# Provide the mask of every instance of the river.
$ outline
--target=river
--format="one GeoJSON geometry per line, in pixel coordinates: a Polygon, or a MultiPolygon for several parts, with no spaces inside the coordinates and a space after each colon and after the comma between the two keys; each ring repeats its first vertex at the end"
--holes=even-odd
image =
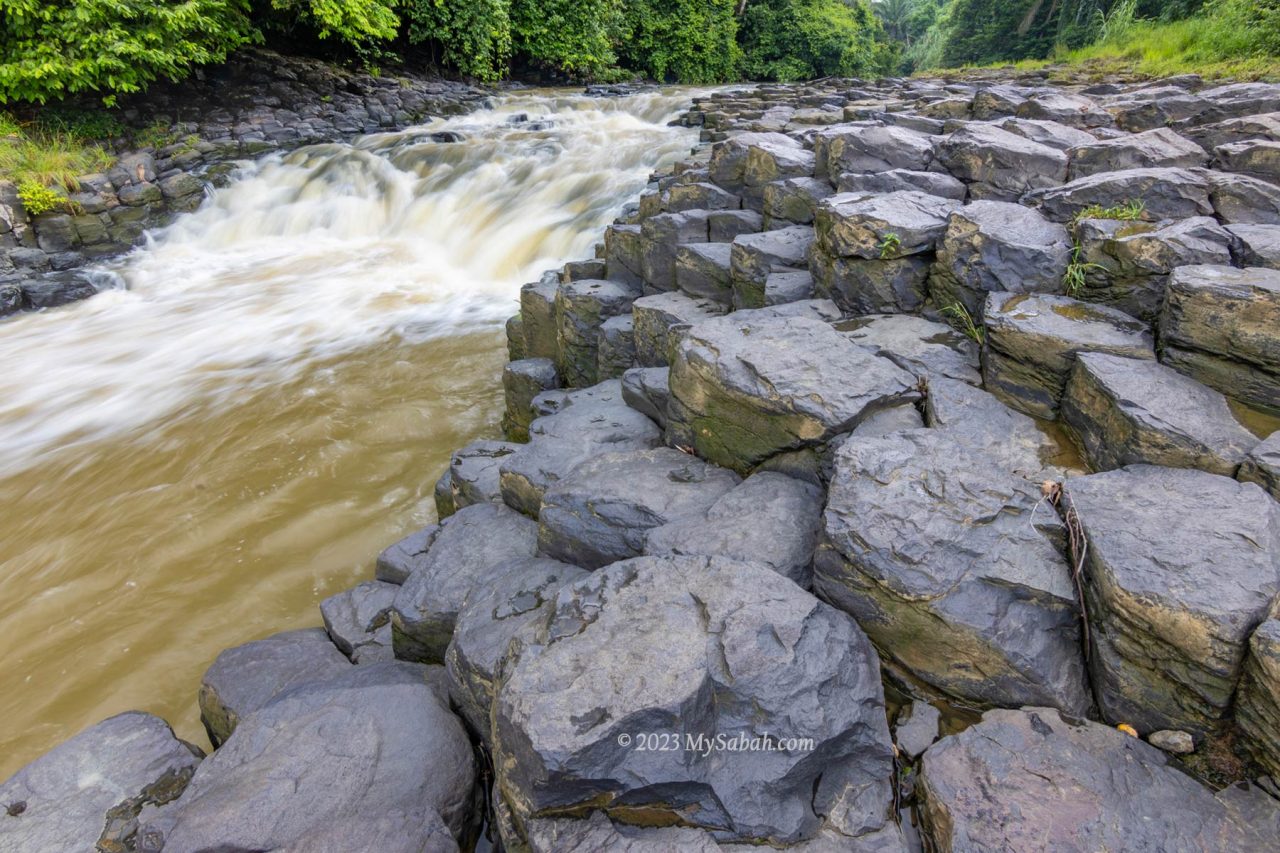
{"type": "Polygon", "coordinates": [[[289,628],[318,625],[320,600],[371,576],[373,558],[388,543],[434,520],[432,486],[452,450],[475,438],[497,436],[505,345],[501,324],[517,309],[519,284],[566,260],[589,256],[604,227],[642,189],[651,170],[688,152],[697,132],[667,125],[688,102],[689,92],[661,92],[607,100],[545,92],[503,96],[491,110],[342,144],[319,145],[245,164],[232,183],[102,273],[123,285],[79,304],[0,323],[0,637],[0,779],[81,729],[122,710],[145,709],[170,720],[179,735],[207,747],[195,704],[200,675],[221,649],[289,628]],[[459,133],[460,142],[434,142],[431,133],[459,133]]]}

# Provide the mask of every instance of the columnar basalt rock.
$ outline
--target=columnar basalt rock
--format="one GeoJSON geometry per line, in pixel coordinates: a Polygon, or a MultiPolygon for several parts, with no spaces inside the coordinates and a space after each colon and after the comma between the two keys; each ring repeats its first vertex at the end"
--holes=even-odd
{"type": "Polygon", "coordinates": [[[970,196],[975,199],[1015,201],[1030,190],[1059,186],[1067,179],[1068,156],[1062,151],[992,125],[972,124],[950,135],[939,146],[939,160],[953,175],[969,185],[970,196]]]}
{"type": "Polygon", "coordinates": [[[1248,749],[1258,763],[1274,777],[1280,777],[1280,607],[1273,608],[1272,617],[1257,627],[1250,640],[1248,655],[1236,700],[1236,717],[1248,749]]]}

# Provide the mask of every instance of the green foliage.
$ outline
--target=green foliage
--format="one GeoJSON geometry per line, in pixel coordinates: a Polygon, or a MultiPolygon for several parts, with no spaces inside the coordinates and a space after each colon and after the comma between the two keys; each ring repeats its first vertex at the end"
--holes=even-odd
{"type": "Polygon", "coordinates": [[[953,319],[961,332],[981,346],[985,340],[985,328],[977,323],[964,305],[957,301],[953,301],[940,307],[941,313],[945,316],[953,319]]]}
{"type": "Polygon", "coordinates": [[[113,157],[96,145],[65,133],[55,132],[39,127],[24,127],[6,114],[0,114],[0,178],[21,185],[29,183],[41,186],[60,185],[72,190],[77,189],[76,178],[80,175],[101,171],[111,164],[113,157]]]}
{"type": "Polygon", "coordinates": [[[1079,297],[1086,287],[1088,274],[1093,270],[1105,271],[1105,267],[1096,263],[1086,262],[1082,260],[1083,247],[1077,242],[1073,248],[1071,260],[1065,273],[1063,282],[1065,294],[1074,298],[1079,297]]]}
{"type": "Polygon", "coordinates": [[[898,234],[890,232],[885,237],[879,247],[881,259],[889,259],[895,257],[901,246],[901,240],[898,234]]]}
{"type": "Polygon", "coordinates": [[[18,196],[29,216],[38,216],[56,209],[65,204],[67,200],[56,191],[34,180],[27,180],[18,185],[18,196]]]}
{"type": "Polygon", "coordinates": [[[333,38],[349,45],[357,47],[394,39],[398,33],[400,21],[394,10],[395,0],[271,0],[270,5],[273,11],[282,15],[286,20],[299,22],[322,40],[333,38]]]}
{"type": "Polygon", "coordinates": [[[407,32],[409,41],[414,44],[429,43],[443,62],[465,74],[487,82],[497,81],[505,74],[512,49],[512,38],[508,4],[505,0],[406,0],[403,10],[408,25],[407,32]]]}
{"type": "Polygon", "coordinates": [[[737,0],[630,0],[624,5],[619,28],[616,34],[619,58],[624,65],[659,80],[695,83],[713,83],[737,79],[742,53],[737,43],[737,21],[734,14],[737,0]]]}
{"type": "Polygon", "coordinates": [[[880,22],[864,0],[758,0],[748,5],[742,19],[740,40],[744,53],[743,71],[748,78],[785,81],[830,76],[864,76],[887,70],[894,57],[894,51],[881,40],[884,32],[880,22]]]}
{"type": "Polygon", "coordinates": [[[1129,199],[1119,205],[1108,207],[1097,204],[1086,207],[1075,215],[1074,222],[1090,219],[1095,219],[1129,221],[1141,221],[1145,215],[1145,202],[1138,199],[1129,199]]]}
{"type": "Polygon", "coordinates": [[[167,3],[154,0],[0,0],[0,103],[22,101],[43,103],[79,92],[100,92],[105,103],[113,103],[117,94],[139,91],[158,77],[181,79],[196,65],[222,61],[230,51],[254,38],[248,19],[246,0],[181,0],[167,3]]]}
{"type": "Polygon", "coordinates": [[[512,27],[513,50],[534,66],[558,70],[573,74],[589,74],[600,71],[612,65],[616,59],[610,35],[619,28],[620,0],[512,0],[509,13],[512,27]]]}

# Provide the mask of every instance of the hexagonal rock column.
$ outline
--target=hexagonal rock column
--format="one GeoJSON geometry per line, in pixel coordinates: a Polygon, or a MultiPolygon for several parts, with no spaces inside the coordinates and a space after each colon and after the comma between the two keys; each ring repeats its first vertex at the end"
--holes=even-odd
{"type": "Polygon", "coordinates": [[[1202,851],[1259,850],[1270,848],[1280,828],[1280,807],[1261,790],[1232,787],[1216,794],[1170,763],[1167,754],[1114,728],[1065,716],[1052,709],[989,710],[979,724],[935,744],[925,753],[919,785],[925,827],[938,849],[954,851],[1053,851],[1057,853],[1093,853],[1100,850],[1202,851]]]}
{"type": "Polygon", "coordinates": [[[1070,160],[1069,178],[1073,179],[1099,173],[1137,168],[1168,167],[1192,168],[1206,166],[1210,157],[1202,147],[1167,128],[1158,128],[1146,132],[1093,142],[1072,148],[1068,153],[1070,160]]]}
{"type": "Polygon", "coordinates": [[[1143,168],[1099,173],[1079,178],[1061,186],[1034,192],[1028,197],[1050,220],[1067,223],[1091,207],[1111,208],[1139,202],[1143,203],[1144,217],[1152,220],[1175,219],[1212,215],[1214,210],[1209,198],[1209,183],[1201,173],[1179,168],[1143,168]]]}
{"type": "Polygon", "coordinates": [[[1222,266],[1193,266],[1176,269],[1170,279],[1166,302],[1160,316],[1161,361],[1207,385],[1256,406],[1280,411],[1280,271],[1254,268],[1241,270],[1222,266]]]}
{"type": "Polygon", "coordinates": [[[709,166],[711,181],[728,190],[741,194],[746,201],[758,203],[763,193],[763,187],[770,182],[791,177],[812,177],[814,173],[814,154],[791,137],[778,133],[742,133],[714,145],[709,166]]]}
{"type": "Polygon", "coordinates": [[[918,398],[916,377],[856,344],[826,323],[805,317],[785,317],[753,312],[756,316],[747,319],[734,314],[693,325],[677,349],[670,373],[670,418],[687,430],[700,457],[743,473],[780,452],[816,447],[839,433],[847,432],[876,411],[918,398]]]}
{"type": "Polygon", "coordinates": [[[798,225],[754,234],[740,235],[733,240],[730,257],[733,304],[735,308],[760,308],[766,305],[766,286],[769,276],[778,272],[807,270],[810,249],[814,241],[814,230],[808,226],[798,225]]]}
{"type": "Polygon", "coordinates": [[[640,294],[640,289],[620,282],[587,279],[563,284],[558,287],[555,305],[557,336],[558,370],[565,383],[572,387],[586,387],[597,383],[599,336],[601,326],[607,319],[630,311],[631,305],[640,294]]]}
{"type": "Polygon", "coordinates": [[[987,294],[991,292],[1029,293],[1034,292],[1060,293],[1071,255],[1071,240],[1066,228],[1021,205],[992,201],[977,201],[951,212],[929,283],[929,291],[936,305],[949,306],[959,302],[975,319],[981,316],[987,294]]]}
{"type": "Polygon", "coordinates": [[[1078,439],[1093,470],[1102,471],[1139,463],[1198,469],[1231,477],[1259,440],[1235,419],[1223,395],[1155,361],[1116,357],[1100,353],[1080,353],[1061,403],[1060,417],[1078,439]]]}
{"type": "Polygon", "coordinates": [[[623,821],[691,826],[710,830],[717,839],[783,845],[814,837],[826,825],[855,840],[883,828],[890,817],[892,754],[875,651],[854,622],[763,565],[702,557],[644,557],[619,563],[560,590],[547,621],[538,623],[505,667],[492,715],[498,792],[519,826],[533,819],[598,809],[623,821]]]}
{"type": "Polygon", "coordinates": [[[1250,634],[1265,617],[1280,588],[1280,506],[1256,486],[1199,471],[1140,465],[1066,481],[1065,498],[1077,514],[1087,543],[1086,588],[1092,647],[1089,663],[1095,692],[1105,719],[1114,723],[1127,722],[1143,733],[1170,728],[1200,733],[1216,730],[1226,718],[1241,671],[1250,634]]]}
{"type": "Polygon", "coordinates": [[[722,315],[726,310],[722,304],[713,300],[690,297],[683,293],[663,293],[642,297],[632,305],[637,361],[639,367],[667,366],[673,357],[674,350],[686,331],[696,323],[722,315]]]}
{"type": "Polygon", "coordinates": [[[1117,310],[1060,296],[993,293],[989,296],[984,313],[986,330],[982,356],[985,388],[1011,406],[1033,416],[1054,419],[1077,354],[1081,352],[1102,352],[1126,357],[1154,359],[1153,342],[1145,324],[1117,310]]]}
{"type": "MultiPolygon", "coordinates": [[[[824,540],[815,558],[815,592],[855,617],[891,666],[945,694],[982,706],[1050,704],[1075,714],[1084,714],[1092,705],[1085,682],[1076,593],[1067,565],[1055,542],[1038,530],[1033,512],[1041,496],[1037,485],[1004,472],[997,461],[941,430],[916,430],[846,443],[838,450],[824,518],[824,540]]],[[[1041,524],[1053,528],[1058,520],[1041,507],[1041,524]]]]}
{"type": "Polygon", "coordinates": [[[1068,157],[1063,151],[1039,143],[992,125],[970,124],[947,137],[939,144],[939,159],[952,175],[969,184],[971,197],[980,200],[1016,201],[1029,190],[1058,186],[1067,179],[1068,157]]]}
{"type": "Polygon", "coordinates": [[[872,124],[858,127],[841,126],[819,131],[815,136],[815,148],[817,175],[833,182],[843,173],[874,173],[897,169],[926,171],[934,158],[934,142],[928,135],[907,128],[872,124]]]}

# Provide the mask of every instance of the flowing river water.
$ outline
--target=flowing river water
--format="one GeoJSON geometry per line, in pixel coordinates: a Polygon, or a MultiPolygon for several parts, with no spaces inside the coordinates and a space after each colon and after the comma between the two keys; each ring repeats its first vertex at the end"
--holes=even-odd
{"type": "Polygon", "coordinates": [[[667,125],[688,102],[689,92],[661,92],[608,100],[546,92],[505,96],[490,110],[344,144],[319,145],[246,165],[233,183],[109,268],[124,286],[79,304],[0,323],[0,775],[0,780],[65,738],[114,713],[136,708],[158,713],[186,739],[205,744],[195,704],[200,675],[221,649],[289,628],[318,625],[320,600],[369,577],[379,549],[435,518],[430,489],[453,448],[498,432],[504,320],[517,310],[519,285],[562,261],[589,255],[604,226],[642,189],[651,170],[688,152],[696,133],[667,125]],[[461,134],[461,142],[432,141],[441,130],[461,134]]]}

